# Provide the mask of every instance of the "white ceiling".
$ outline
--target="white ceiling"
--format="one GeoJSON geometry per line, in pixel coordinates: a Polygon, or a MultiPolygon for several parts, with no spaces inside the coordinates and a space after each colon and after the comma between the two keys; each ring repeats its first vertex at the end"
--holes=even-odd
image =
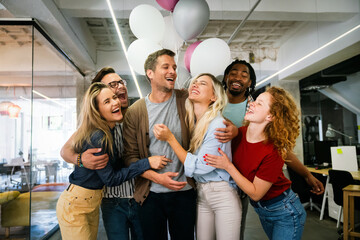
{"type": "MultiPolygon", "coordinates": [[[[335,0],[262,0],[229,45],[232,58],[237,58],[249,60],[249,53],[254,52],[256,62],[254,66],[258,79],[262,79],[286,66],[350,29],[360,22],[359,11],[360,0],[341,1],[335,0]]],[[[74,62],[83,72],[90,75],[102,67],[108,65],[114,66],[120,74],[128,75],[129,71],[105,0],[0,0],[0,17],[28,17],[35,18],[56,43],[74,62]]],[[[210,10],[210,20],[204,31],[195,39],[184,43],[179,53],[179,66],[183,65],[182,58],[188,45],[196,41],[216,37],[227,41],[240,23],[249,13],[256,0],[207,0],[210,10]]],[[[323,69],[360,53],[359,39],[345,39],[341,45],[315,55],[300,66],[296,66],[279,75],[279,79],[287,79],[298,80],[323,69]]],[[[163,9],[153,0],[112,0],[115,13],[127,46],[136,39],[129,27],[128,18],[133,8],[141,4],[149,4],[160,10],[163,16],[167,16],[171,13],[163,9]]],[[[0,26],[0,47],[11,46],[19,47],[32,41],[26,29],[4,27],[0,26]]],[[[135,86],[133,92],[131,84],[128,89],[136,96],[135,86]]],[[[0,76],[2,71],[6,72],[6,68],[0,69],[0,76]]],[[[6,64],[0,60],[1,65],[6,64]]]]}
{"type": "MultiPolygon", "coordinates": [[[[276,51],[281,45],[283,39],[295,29],[296,29],[303,23],[298,21],[250,21],[245,22],[241,30],[229,44],[233,57],[239,57],[250,52],[258,49],[274,51],[273,57],[276,58],[276,51]]],[[[97,49],[108,51],[121,49],[120,42],[115,29],[112,19],[108,18],[83,18],[96,44],[97,49]]],[[[211,38],[216,37],[227,41],[236,28],[239,24],[239,20],[210,20],[205,30],[195,39],[190,40],[187,44],[197,41],[202,41],[211,38]]],[[[136,39],[130,28],[128,19],[119,19],[118,23],[127,46],[136,39]]],[[[186,50],[187,45],[184,43],[181,50],[186,50]]],[[[257,61],[262,61],[258,57],[257,61]]]]}

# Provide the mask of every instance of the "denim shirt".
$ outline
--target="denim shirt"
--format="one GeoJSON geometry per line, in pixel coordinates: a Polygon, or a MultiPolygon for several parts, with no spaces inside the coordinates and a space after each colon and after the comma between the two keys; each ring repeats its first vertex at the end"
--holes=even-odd
{"type": "Polygon", "coordinates": [[[226,127],[223,122],[224,118],[219,114],[216,118],[212,120],[208,127],[207,131],[204,136],[202,144],[197,150],[194,154],[188,152],[185,160],[184,167],[186,176],[194,178],[197,182],[204,183],[214,181],[227,181],[232,187],[236,188],[236,185],[229,174],[225,170],[212,167],[206,164],[203,157],[205,154],[209,154],[221,156],[217,149],[220,148],[232,161],[231,142],[223,143],[219,142],[215,137],[216,128],[224,128],[226,127]]]}
{"type": "MultiPolygon", "coordinates": [[[[83,144],[82,153],[91,148],[102,148],[101,152],[93,155],[101,155],[105,153],[109,154],[109,160],[105,168],[97,170],[91,170],[84,167],[79,167],[76,165],[74,170],[69,177],[69,182],[76,185],[89,189],[102,189],[104,185],[109,186],[115,186],[119,185],[124,182],[141,174],[146,170],[150,169],[150,165],[147,158],[143,159],[131,164],[128,168],[121,168],[115,171],[111,163],[117,162],[114,156],[118,156],[118,154],[113,154],[113,155],[106,151],[104,144],[100,143],[104,135],[104,132],[97,130],[92,134],[90,141],[83,144]]],[[[113,128],[112,130],[112,137],[113,135],[113,128]]],[[[115,147],[112,148],[116,151],[115,147]]]]}

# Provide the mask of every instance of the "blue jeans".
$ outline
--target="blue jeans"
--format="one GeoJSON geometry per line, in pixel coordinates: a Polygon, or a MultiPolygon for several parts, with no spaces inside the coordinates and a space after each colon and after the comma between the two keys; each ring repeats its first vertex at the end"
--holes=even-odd
{"type": "Polygon", "coordinates": [[[116,239],[123,239],[125,240],[130,239],[129,234],[129,228],[131,232],[131,240],[142,240],[143,238],[142,231],[139,218],[139,204],[132,198],[103,198],[101,206],[103,221],[107,236],[109,240],[116,239]]]}
{"type": "Polygon", "coordinates": [[[140,209],[140,216],[143,232],[144,239],[149,240],[164,240],[168,239],[168,226],[171,240],[194,240],[194,233],[196,214],[196,191],[192,189],[190,190],[165,193],[158,193],[150,192],[140,209]]]}
{"type": "Polygon", "coordinates": [[[265,232],[270,240],[300,240],[302,236],[303,231],[306,218],[306,212],[303,207],[297,195],[290,189],[282,193],[281,197],[275,197],[281,199],[275,202],[271,200],[267,201],[260,201],[258,202],[250,201],[255,210],[259,216],[262,226],[265,232]]]}

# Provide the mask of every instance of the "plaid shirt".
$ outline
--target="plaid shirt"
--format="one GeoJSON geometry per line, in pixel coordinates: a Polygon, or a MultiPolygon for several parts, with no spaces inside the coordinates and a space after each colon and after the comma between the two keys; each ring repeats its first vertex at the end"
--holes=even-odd
{"type": "Polygon", "coordinates": [[[247,113],[250,107],[250,103],[254,102],[254,100],[250,94],[249,95],[247,99],[246,110],[247,113]]]}

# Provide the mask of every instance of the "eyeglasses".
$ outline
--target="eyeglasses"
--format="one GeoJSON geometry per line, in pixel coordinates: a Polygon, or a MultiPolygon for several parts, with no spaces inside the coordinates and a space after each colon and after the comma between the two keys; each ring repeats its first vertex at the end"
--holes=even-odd
{"type": "Polygon", "coordinates": [[[126,80],[122,79],[118,81],[113,81],[109,83],[108,82],[108,86],[112,88],[116,88],[119,87],[119,83],[120,84],[124,86],[128,85],[127,84],[126,80]]]}

